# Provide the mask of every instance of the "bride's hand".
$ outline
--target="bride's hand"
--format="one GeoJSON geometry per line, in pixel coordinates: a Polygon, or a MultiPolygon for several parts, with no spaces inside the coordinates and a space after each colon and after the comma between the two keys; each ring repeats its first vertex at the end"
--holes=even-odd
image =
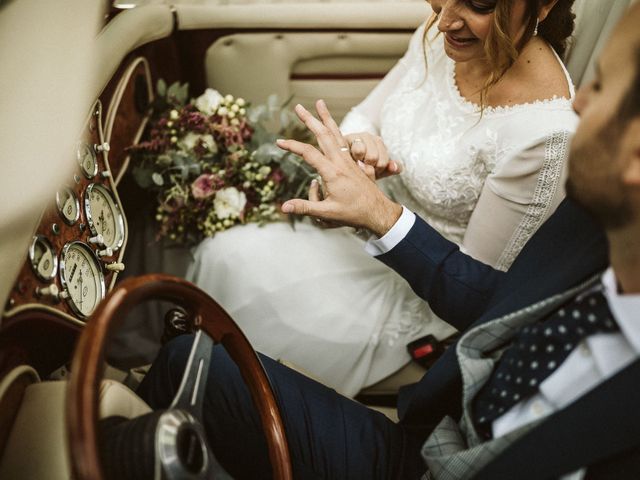
{"type": "Polygon", "coordinates": [[[389,158],[388,151],[381,137],[365,132],[350,134],[343,136],[347,141],[353,159],[357,161],[359,160],[371,166],[375,169],[376,178],[378,179],[401,173],[402,169],[400,163],[389,158]]]}
{"type": "Polygon", "coordinates": [[[335,123],[323,102],[319,100],[316,105],[318,113],[322,120],[321,122],[299,104],[294,109],[299,117],[317,138],[318,144],[322,152],[310,145],[293,140],[278,140],[278,145],[284,149],[301,156],[307,163],[318,171],[323,181],[321,198],[318,189],[318,184],[314,185],[310,194],[310,200],[294,199],[285,202],[282,207],[283,212],[312,216],[322,220],[360,228],[365,228],[382,237],[395,223],[402,213],[402,207],[388,199],[366,172],[372,168],[360,161],[354,162],[335,123]]]}

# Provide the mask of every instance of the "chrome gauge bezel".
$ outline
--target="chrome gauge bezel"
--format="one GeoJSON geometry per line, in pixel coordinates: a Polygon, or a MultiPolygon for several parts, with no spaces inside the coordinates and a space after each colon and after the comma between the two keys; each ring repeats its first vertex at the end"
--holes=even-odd
{"type": "Polygon", "coordinates": [[[56,252],[50,241],[44,236],[39,234],[34,236],[28,250],[29,263],[32,270],[38,279],[45,281],[49,281],[54,278],[58,271],[58,257],[56,252]],[[51,274],[48,276],[42,275],[40,271],[39,271],[35,262],[35,254],[36,244],[40,242],[51,252],[53,266],[51,274]]]}
{"type": "Polygon", "coordinates": [[[74,190],[68,187],[64,187],[56,192],[56,206],[59,214],[65,223],[69,225],[73,225],[79,220],[80,214],[80,201],[77,195],[74,190]],[[76,212],[75,216],[73,220],[68,219],[63,210],[65,206],[61,203],[60,192],[68,192],[73,199],[76,208],[76,212]]]}
{"type": "Polygon", "coordinates": [[[111,191],[103,185],[98,183],[91,183],[86,189],[84,195],[84,209],[90,231],[93,236],[97,236],[99,232],[97,230],[94,218],[91,211],[91,193],[95,190],[99,190],[108,200],[113,208],[113,212],[117,230],[115,240],[112,245],[106,244],[104,246],[109,247],[115,252],[121,248],[124,242],[125,233],[124,218],[118,205],[111,191]]]}
{"type": "Polygon", "coordinates": [[[78,142],[76,149],[76,159],[79,165],[82,172],[87,179],[91,179],[97,175],[98,171],[98,164],[97,155],[93,146],[85,142],[78,142]],[[92,159],[92,169],[89,171],[86,169],[83,161],[84,157],[81,154],[81,149],[85,148],[88,150],[91,155],[92,159]]]}
{"type": "Polygon", "coordinates": [[[99,293],[99,299],[96,305],[105,298],[106,292],[106,285],[100,261],[95,253],[86,243],[79,241],[71,241],[64,245],[60,256],[59,265],[59,276],[63,292],[66,292],[66,302],[75,314],[82,318],[86,318],[92,314],[95,308],[87,314],[83,313],[76,304],[71,295],[70,289],[66,277],[66,258],[71,248],[80,248],[86,252],[91,262],[93,262],[97,274],[99,293]]]}

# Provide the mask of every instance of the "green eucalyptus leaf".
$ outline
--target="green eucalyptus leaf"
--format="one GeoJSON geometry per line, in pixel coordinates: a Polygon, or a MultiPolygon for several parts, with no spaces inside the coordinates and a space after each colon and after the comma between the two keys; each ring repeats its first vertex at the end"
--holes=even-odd
{"type": "Polygon", "coordinates": [[[288,111],[284,110],[283,109],[280,113],[280,127],[283,131],[284,130],[288,129],[292,119],[291,118],[288,111]]]}
{"type": "Polygon", "coordinates": [[[185,84],[180,85],[176,92],[176,99],[180,105],[184,105],[187,103],[188,97],[188,93],[189,87],[188,83],[183,83],[185,84]]]}
{"type": "Polygon", "coordinates": [[[147,189],[153,186],[153,182],[151,178],[153,171],[151,168],[135,167],[132,172],[134,179],[139,186],[144,189],[147,189]]]}
{"type": "Polygon", "coordinates": [[[263,144],[255,151],[254,158],[258,163],[265,164],[269,163],[274,160],[278,161],[287,153],[272,143],[263,144]]]}
{"type": "Polygon", "coordinates": [[[151,178],[152,180],[155,185],[160,186],[164,185],[164,181],[163,177],[160,173],[156,172],[154,172],[153,174],[152,172],[151,178]]]}
{"type": "Polygon", "coordinates": [[[268,111],[266,105],[257,105],[259,106],[252,107],[248,110],[247,115],[249,122],[253,124],[257,124],[264,121],[268,118],[268,111]]]}
{"type": "Polygon", "coordinates": [[[157,156],[156,163],[159,167],[164,168],[169,167],[172,163],[172,158],[170,155],[166,154],[162,154],[157,156]]]}
{"type": "Polygon", "coordinates": [[[166,97],[167,89],[167,85],[164,79],[159,79],[157,82],[156,90],[159,97],[166,97]]]}

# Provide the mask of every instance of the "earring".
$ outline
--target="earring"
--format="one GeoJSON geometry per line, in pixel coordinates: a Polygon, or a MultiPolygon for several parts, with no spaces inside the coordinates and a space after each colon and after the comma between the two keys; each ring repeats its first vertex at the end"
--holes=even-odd
{"type": "Polygon", "coordinates": [[[539,19],[536,19],[536,22],[535,27],[533,32],[533,36],[537,36],[538,34],[539,19]]]}

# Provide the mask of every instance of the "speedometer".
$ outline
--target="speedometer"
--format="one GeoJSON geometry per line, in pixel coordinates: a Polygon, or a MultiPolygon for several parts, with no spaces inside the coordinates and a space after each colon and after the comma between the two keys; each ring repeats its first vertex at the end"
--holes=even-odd
{"type": "Polygon", "coordinates": [[[105,282],[98,258],[87,244],[74,240],[63,247],[60,260],[60,278],[63,291],[61,296],[65,299],[74,312],[84,318],[89,317],[98,304],[105,297],[105,282]]]}
{"type": "Polygon", "coordinates": [[[110,191],[101,184],[94,183],[88,186],[85,195],[84,201],[87,220],[91,232],[93,236],[101,235],[103,245],[108,248],[115,251],[122,246],[124,239],[124,218],[110,191]]]}

